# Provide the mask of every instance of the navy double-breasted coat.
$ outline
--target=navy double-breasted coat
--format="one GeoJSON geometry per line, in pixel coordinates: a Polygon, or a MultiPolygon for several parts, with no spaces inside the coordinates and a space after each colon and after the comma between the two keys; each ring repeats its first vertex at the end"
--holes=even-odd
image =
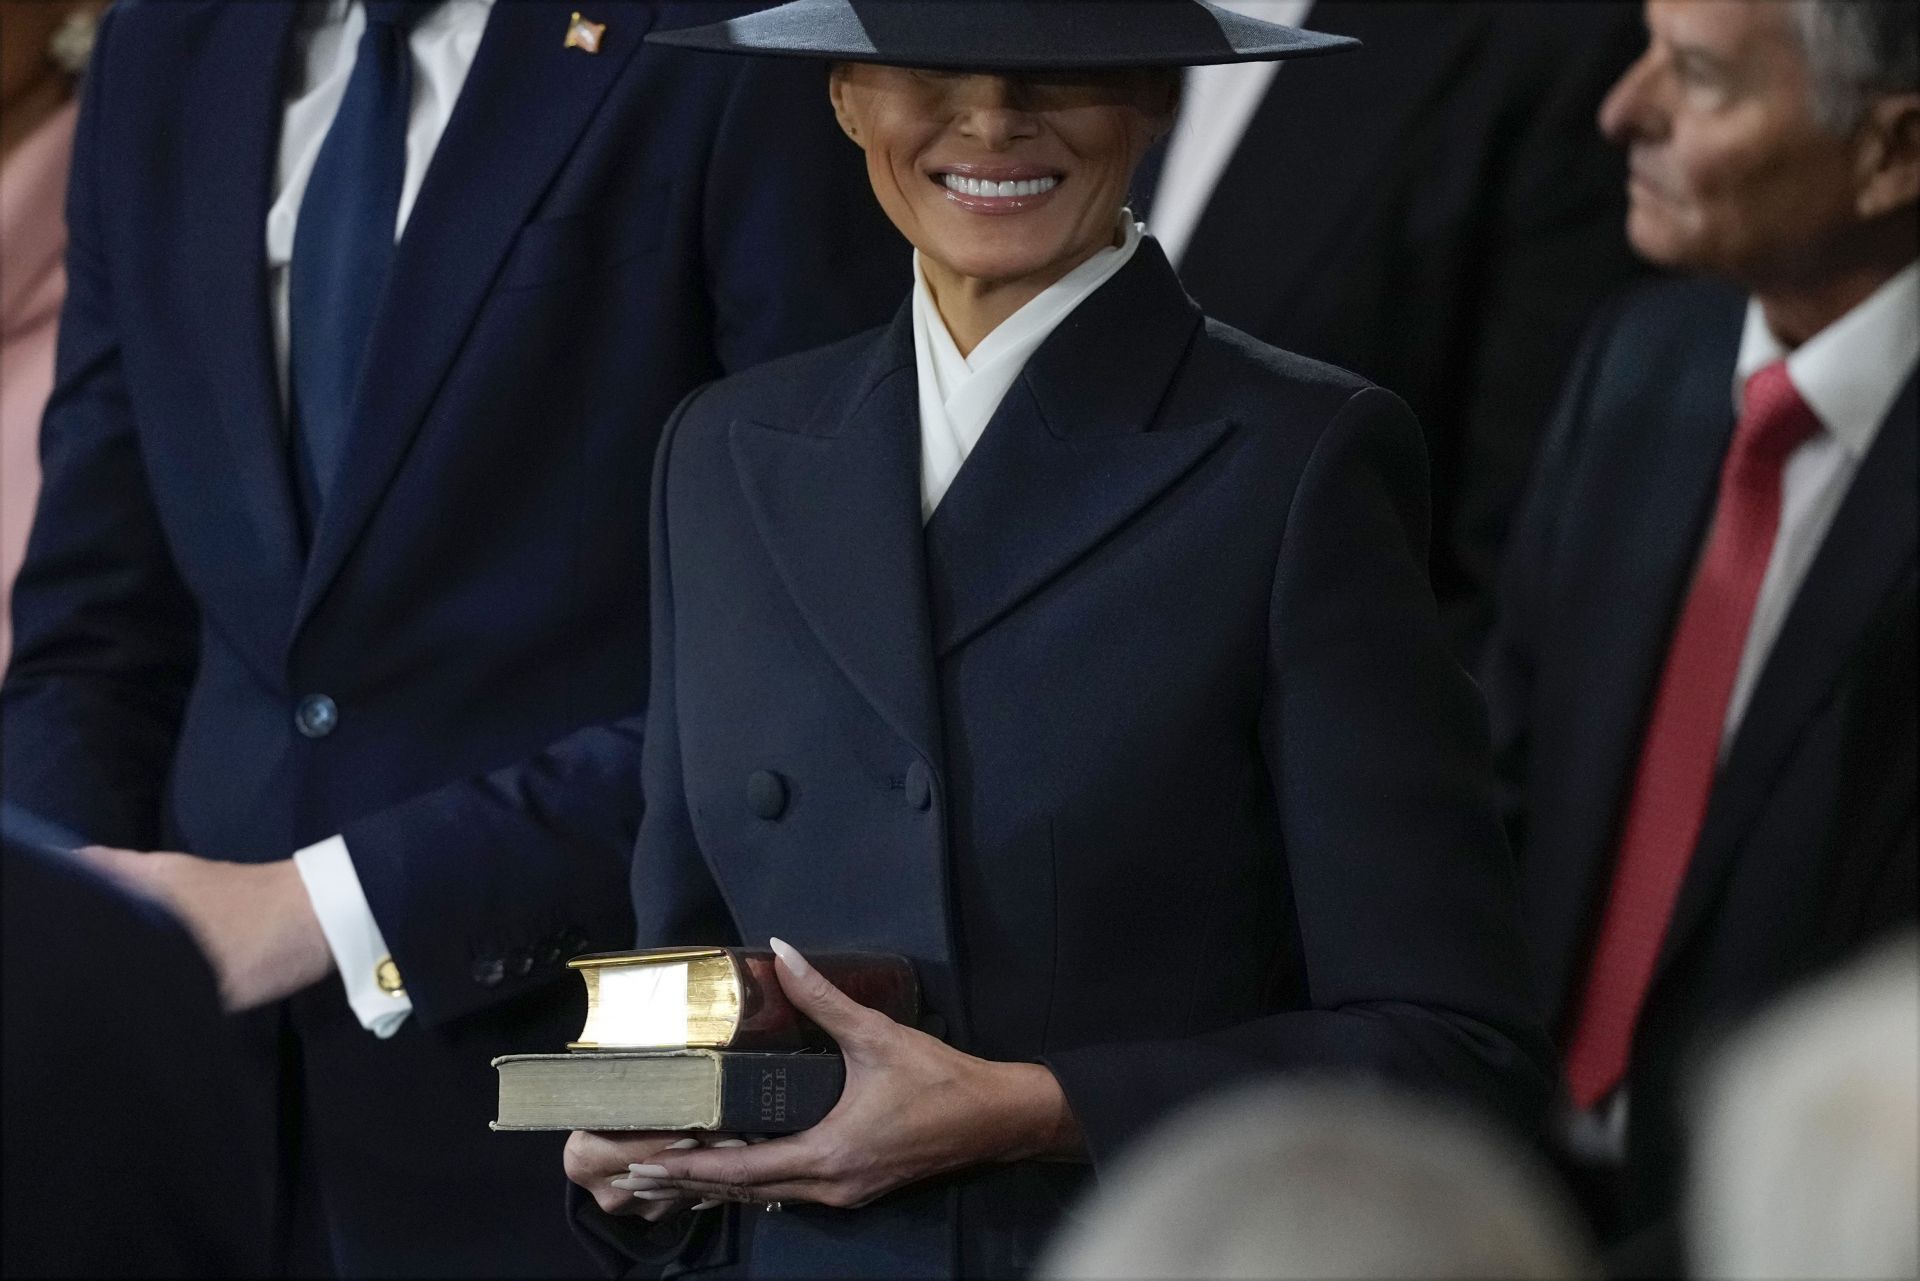
{"type": "MultiPolygon", "coordinates": [[[[668,428],[656,468],[652,531],[653,671],[643,773],[648,802],[632,874],[641,945],[786,938],[798,946],[896,949],[916,961],[929,1007],[951,1043],[982,1057],[1044,1061],[1058,1076],[1098,1166],[1141,1129],[1200,1092],[1250,1072],[1372,1070],[1524,1112],[1544,1095],[1546,1044],[1532,1017],[1479,695],[1445,649],[1426,575],[1427,481],[1418,424],[1394,396],[1345,373],[1276,351],[1202,318],[1151,241],[1035,355],[923,532],[913,334],[905,311],[889,329],[723,381],[691,399],[668,428]]],[[[807,1207],[703,1221],[676,1262],[761,1275],[994,1275],[1022,1271],[1088,1167],[1020,1165],[977,1169],[912,1187],[854,1212],[807,1207]]]]}

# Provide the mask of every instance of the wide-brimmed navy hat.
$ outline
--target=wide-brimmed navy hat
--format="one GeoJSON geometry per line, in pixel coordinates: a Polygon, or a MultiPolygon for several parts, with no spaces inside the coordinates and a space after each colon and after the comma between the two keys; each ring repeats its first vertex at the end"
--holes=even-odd
{"type": "Polygon", "coordinates": [[[1187,66],[1276,60],[1334,52],[1358,45],[1358,41],[1257,20],[1200,0],[795,0],[769,9],[705,26],[649,33],[650,42],[704,51],[969,70],[1081,70],[1187,66]]]}

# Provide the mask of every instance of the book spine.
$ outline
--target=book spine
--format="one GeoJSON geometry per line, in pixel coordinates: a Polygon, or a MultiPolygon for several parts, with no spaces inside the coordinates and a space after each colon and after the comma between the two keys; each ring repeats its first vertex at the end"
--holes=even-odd
{"type": "Polygon", "coordinates": [[[824,1053],[773,1055],[723,1053],[718,1056],[721,1078],[721,1113],[717,1130],[735,1133],[769,1135],[790,1133],[814,1126],[830,1112],[839,1099],[844,1081],[844,1065],[840,1055],[824,1053]]]}

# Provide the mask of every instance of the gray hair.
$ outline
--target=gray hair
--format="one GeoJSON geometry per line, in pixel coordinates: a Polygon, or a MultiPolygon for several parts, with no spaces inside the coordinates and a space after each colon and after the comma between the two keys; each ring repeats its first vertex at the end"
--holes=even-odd
{"type": "Polygon", "coordinates": [[[1920,1264],[1920,1086],[1920,942],[1910,933],[1831,977],[1790,995],[1733,1035],[1699,1082],[1691,1109],[1696,1141],[1688,1204],[1693,1275],[1706,1277],[1775,1278],[1912,1278],[1920,1264]]]}
{"type": "Polygon", "coordinates": [[[1794,7],[1795,29],[1808,61],[1814,84],[1816,117],[1822,126],[1837,133],[1851,131],[1878,94],[1920,91],[1920,8],[1905,0],[1801,0],[1794,7]]]}
{"type": "Polygon", "coordinates": [[[1158,1128],[1112,1172],[1054,1243],[1039,1275],[1058,1281],[1069,1278],[1575,1278],[1599,1276],[1582,1231],[1555,1189],[1552,1177],[1529,1154],[1473,1122],[1426,1102],[1366,1084],[1308,1081],[1269,1084],[1200,1104],[1158,1128]]]}

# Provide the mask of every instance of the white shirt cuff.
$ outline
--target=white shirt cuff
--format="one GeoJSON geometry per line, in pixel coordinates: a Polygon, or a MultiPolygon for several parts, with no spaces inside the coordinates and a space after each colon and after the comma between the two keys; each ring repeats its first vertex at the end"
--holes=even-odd
{"type": "Polygon", "coordinates": [[[374,917],[343,838],[336,836],[295,853],[293,858],[342,979],[350,1007],[364,1028],[383,1039],[391,1037],[412,1011],[411,1002],[399,984],[390,953],[374,917]],[[380,981],[384,972],[388,986],[380,981]]]}

